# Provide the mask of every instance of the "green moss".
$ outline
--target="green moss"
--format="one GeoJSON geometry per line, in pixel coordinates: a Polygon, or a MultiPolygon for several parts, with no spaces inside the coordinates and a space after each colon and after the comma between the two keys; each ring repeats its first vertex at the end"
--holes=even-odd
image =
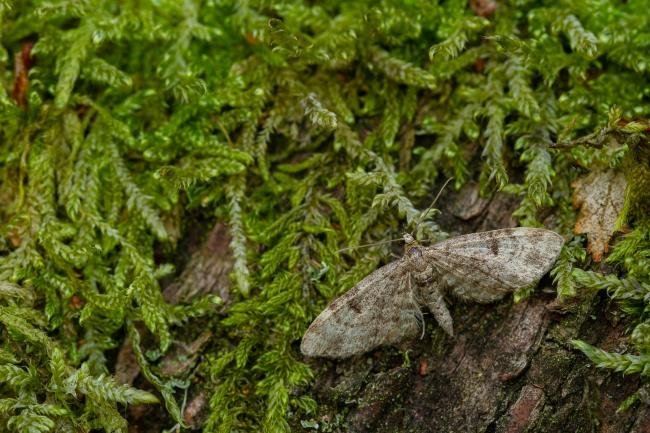
{"type": "MultiPolygon", "coordinates": [[[[500,2],[495,16],[479,19],[464,1],[362,2],[158,2],[89,0],[81,2],[0,2],[2,20],[0,54],[2,141],[0,148],[0,333],[0,422],[19,432],[102,429],[113,432],[125,428],[118,404],[153,402],[151,394],[117,386],[105,377],[113,368],[106,355],[128,334],[144,375],[161,395],[172,418],[181,421],[176,382],[157,376],[155,362],[146,358],[139,337],[146,327],[163,353],[188,320],[212,313],[212,299],[172,307],[162,299],[159,280],[172,272],[176,248],[193,211],[227,222],[232,234],[234,302],[224,317],[214,315],[211,325],[221,337],[210,349],[196,375],[213,393],[205,431],[289,431],[288,414],[312,414],[315,400],[293,391],[308,384],[313,374],[298,354],[295,343],[328,300],[389,259],[390,247],[382,246],[337,253],[340,248],[394,238],[414,224],[440,180],[454,175],[457,188],[470,179],[480,179],[483,191],[500,188],[521,200],[516,215],[524,225],[537,225],[551,213],[557,231],[571,237],[570,183],[576,176],[606,160],[639,171],[647,151],[647,130],[627,121],[648,118],[648,18],[644,2],[500,2]],[[28,88],[14,92],[14,61],[34,41],[28,88]],[[600,131],[622,146],[579,139],[600,131]]],[[[631,182],[624,219],[634,230],[618,243],[610,259],[622,277],[577,274],[579,284],[607,288],[641,324],[632,334],[639,356],[648,356],[647,305],[649,226],[640,210],[648,189],[631,182]]],[[[569,246],[555,273],[564,296],[575,293],[570,277],[582,259],[579,241],[569,246]]],[[[444,237],[431,218],[419,227],[421,238],[444,237]]]]}

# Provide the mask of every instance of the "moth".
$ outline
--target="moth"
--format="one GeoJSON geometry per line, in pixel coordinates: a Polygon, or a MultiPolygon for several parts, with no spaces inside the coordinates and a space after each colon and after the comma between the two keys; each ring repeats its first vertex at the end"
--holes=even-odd
{"type": "Polygon", "coordinates": [[[453,337],[453,322],[444,297],[450,293],[463,300],[487,303],[499,300],[506,294],[520,288],[536,284],[555,262],[565,240],[555,232],[544,229],[519,227],[482,232],[458,236],[427,247],[420,245],[411,234],[404,234],[404,256],[382,267],[367,276],[345,294],[331,302],[310,325],[302,340],[300,348],[304,355],[314,357],[344,358],[369,351],[379,346],[395,344],[406,338],[415,336],[421,328],[422,320],[421,306],[426,305],[444,331],[453,337]]]}

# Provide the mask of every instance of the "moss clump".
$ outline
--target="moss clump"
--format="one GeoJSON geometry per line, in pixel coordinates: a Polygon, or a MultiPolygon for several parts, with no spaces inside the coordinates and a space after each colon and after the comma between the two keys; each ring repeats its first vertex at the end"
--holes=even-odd
{"type": "MultiPolygon", "coordinates": [[[[635,152],[647,152],[647,135],[638,120],[648,117],[648,18],[644,2],[499,2],[496,14],[488,8],[478,16],[464,1],[300,2],[111,2],[103,0],[0,2],[2,20],[0,116],[2,123],[0,154],[0,333],[0,422],[15,432],[125,430],[118,404],[153,402],[153,395],[108,381],[112,366],[107,354],[128,334],[144,376],[157,390],[174,420],[181,422],[174,381],[159,376],[140,343],[142,329],[154,336],[162,353],[188,320],[213,313],[213,298],[175,307],[163,301],[158,280],[173,273],[175,249],[193,210],[228,223],[233,238],[235,300],[225,316],[213,316],[211,325],[219,335],[196,374],[212,392],[205,431],[288,431],[287,416],[301,416],[314,410],[314,399],[291,391],[310,382],[312,371],[302,362],[294,344],[327,300],[348,288],[388,257],[389,247],[377,247],[340,254],[337,249],[390,238],[415,221],[439,178],[454,176],[457,188],[470,179],[479,179],[484,192],[498,187],[522,200],[515,216],[525,225],[537,225],[549,213],[556,229],[569,237],[574,215],[569,202],[571,180],[609,155],[613,164],[636,164],[635,152]],[[577,139],[606,125],[622,146],[591,146],[577,139]]],[[[635,371],[648,372],[647,292],[650,225],[641,213],[630,211],[626,219],[633,230],[617,245],[610,259],[623,273],[622,278],[578,272],[579,284],[610,289],[642,323],[632,334],[639,354],[612,358],[607,366],[619,369],[637,355],[635,371]]],[[[582,245],[575,244],[556,269],[561,290],[571,283],[582,245]]],[[[445,236],[431,220],[420,226],[421,238],[445,236]]],[[[631,189],[626,209],[637,209],[641,194],[631,189]]]]}

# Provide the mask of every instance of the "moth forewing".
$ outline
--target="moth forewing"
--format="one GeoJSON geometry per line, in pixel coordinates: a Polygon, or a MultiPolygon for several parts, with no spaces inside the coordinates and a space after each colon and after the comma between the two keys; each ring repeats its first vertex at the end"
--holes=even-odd
{"type": "Polygon", "coordinates": [[[450,239],[425,249],[425,255],[438,270],[444,282],[455,295],[480,302],[490,302],[500,299],[507,293],[535,283],[549,270],[557,258],[564,242],[561,236],[550,230],[534,228],[510,228],[465,235],[450,239]]]}
{"type": "Polygon", "coordinates": [[[413,298],[408,282],[409,275],[406,271],[404,261],[400,259],[384,266],[370,274],[346,293],[329,304],[310,325],[301,342],[301,351],[304,355],[337,358],[343,358],[368,351],[379,346],[395,344],[407,337],[417,334],[419,327],[416,319],[419,309],[413,298]]]}

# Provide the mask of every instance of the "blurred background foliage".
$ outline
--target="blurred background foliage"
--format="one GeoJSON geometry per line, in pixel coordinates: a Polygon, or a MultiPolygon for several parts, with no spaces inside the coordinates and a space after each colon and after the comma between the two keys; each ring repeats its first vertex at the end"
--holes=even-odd
{"type": "MultiPolygon", "coordinates": [[[[303,389],[313,377],[296,348],[303,331],[327,302],[391,257],[388,245],[337,253],[340,248],[395,238],[412,226],[443,180],[453,175],[455,189],[474,179],[485,193],[500,189],[520,200],[515,214],[521,225],[545,225],[572,239],[576,213],[571,204],[571,183],[584,174],[609,169],[623,171],[627,179],[624,208],[615,228],[629,231],[608,256],[610,275],[594,272],[580,236],[568,243],[554,271],[560,298],[575,296],[581,290],[607,289],[635,319],[630,354],[609,354],[580,341],[575,344],[602,366],[650,376],[650,223],[646,209],[650,181],[647,133],[650,108],[650,14],[647,0],[511,1],[303,1],[4,1],[0,1],[0,118],[2,122],[0,152],[0,423],[12,432],[125,431],[121,405],[163,402],[171,418],[181,424],[182,383],[163,376],[156,362],[190,320],[203,320],[215,335],[193,377],[211,392],[205,432],[256,431],[289,432],[289,422],[313,413],[316,403],[303,389]],[[167,304],[161,294],[160,279],[174,274],[178,246],[197,216],[228,224],[234,261],[232,301],[225,312],[216,313],[217,297],[203,297],[181,305],[167,304]],[[114,382],[111,352],[128,336],[141,370],[158,395],[114,382]],[[144,330],[155,342],[157,356],[144,348],[140,337],[144,330]]],[[[431,217],[418,228],[418,238],[435,240],[446,237],[431,217]]]]}

